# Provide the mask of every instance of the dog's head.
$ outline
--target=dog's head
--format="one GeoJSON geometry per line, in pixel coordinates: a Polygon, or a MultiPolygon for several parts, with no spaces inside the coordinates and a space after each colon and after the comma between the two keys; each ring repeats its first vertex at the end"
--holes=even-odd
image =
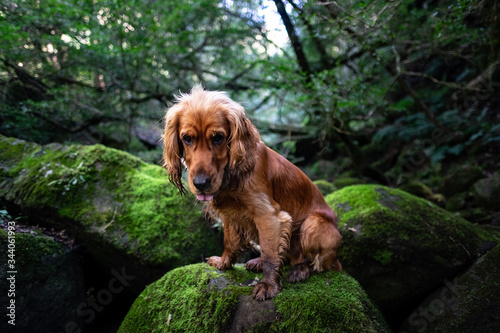
{"type": "Polygon", "coordinates": [[[229,98],[224,92],[207,91],[196,85],[189,94],[182,94],[177,97],[176,102],[166,113],[165,122],[163,165],[168,171],[170,181],[178,188],[181,193],[185,192],[181,179],[183,168],[182,159],[188,169],[188,182],[190,190],[200,201],[210,201],[219,191],[224,186],[236,187],[241,180],[255,168],[255,151],[260,137],[255,127],[246,117],[243,107],[229,98]]]}

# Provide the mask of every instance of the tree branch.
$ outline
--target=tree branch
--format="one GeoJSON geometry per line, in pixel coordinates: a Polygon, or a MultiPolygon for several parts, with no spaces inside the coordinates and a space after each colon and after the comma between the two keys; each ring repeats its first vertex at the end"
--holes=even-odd
{"type": "Polygon", "coordinates": [[[306,79],[308,83],[311,79],[310,75],[311,73],[309,64],[306,56],[303,50],[302,45],[295,30],[295,28],[287,12],[286,11],[285,6],[282,0],[274,0],[275,4],[283,22],[295,53],[300,69],[307,75],[306,79]]]}
{"type": "MultiPolygon", "coordinates": [[[[437,128],[443,128],[443,127],[429,108],[418,96],[414,89],[410,87],[401,75],[394,68],[389,65],[385,65],[384,67],[391,76],[393,76],[400,85],[405,92],[413,99],[415,103],[424,113],[427,119],[433,123],[437,128]]],[[[343,23],[339,21],[339,25],[356,41],[364,48],[363,45],[366,45],[366,42],[362,36],[358,34],[352,29],[348,27],[344,27],[343,23]]],[[[341,7],[338,6],[336,2],[329,2],[324,4],[333,20],[337,21],[339,17],[335,8],[333,7],[334,5],[344,11],[341,7]]],[[[375,45],[369,45],[370,50],[369,54],[375,54],[375,45]]],[[[396,54],[396,60],[398,57],[396,54]]]]}
{"type": "Polygon", "coordinates": [[[299,14],[299,18],[302,22],[306,28],[312,41],[316,48],[319,53],[321,61],[323,68],[328,70],[334,67],[334,63],[330,57],[329,57],[327,52],[322,42],[317,37],[313,27],[309,21],[308,21],[302,8],[301,8],[291,0],[287,0],[292,6],[299,14]]]}

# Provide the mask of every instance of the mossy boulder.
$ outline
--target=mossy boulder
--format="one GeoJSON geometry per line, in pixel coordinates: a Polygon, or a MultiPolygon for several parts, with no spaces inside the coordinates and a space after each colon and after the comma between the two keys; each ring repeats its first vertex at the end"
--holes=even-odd
{"type": "Polygon", "coordinates": [[[464,165],[449,173],[443,180],[439,187],[439,192],[444,194],[449,197],[461,192],[465,192],[469,191],[473,184],[478,180],[484,177],[482,169],[477,166],[464,165]]]}
{"type": "Polygon", "coordinates": [[[469,198],[469,197],[468,193],[464,192],[460,193],[458,193],[447,200],[446,203],[445,208],[450,211],[457,212],[455,211],[460,211],[466,208],[467,202],[469,198]]]}
{"type": "Polygon", "coordinates": [[[325,196],[333,192],[338,189],[333,184],[325,180],[317,180],[313,182],[319,189],[323,196],[325,196]]]}
{"type": "Polygon", "coordinates": [[[399,187],[399,189],[419,197],[427,199],[431,199],[434,194],[430,188],[426,185],[420,182],[414,181],[407,183],[399,187]]]}
{"type": "Polygon", "coordinates": [[[339,170],[342,166],[341,165],[343,161],[340,159],[334,162],[327,160],[321,160],[321,159],[314,163],[315,164],[309,165],[304,167],[304,171],[310,178],[315,180],[318,179],[328,179],[334,175],[338,174],[339,170]]]}
{"type": "Polygon", "coordinates": [[[413,181],[399,187],[399,189],[419,197],[426,199],[435,203],[439,205],[444,206],[445,200],[444,196],[440,194],[433,193],[432,189],[423,183],[415,181],[413,181]]]}
{"type": "Polygon", "coordinates": [[[399,190],[377,185],[357,185],[344,188],[327,196],[326,200],[338,216],[340,230],[343,237],[343,243],[340,253],[340,260],[344,269],[360,282],[370,296],[381,308],[388,320],[392,320],[410,310],[420,300],[440,285],[444,279],[448,278],[467,266],[477,258],[481,245],[494,238],[489,233],[425,200],[399,190]]]}
{"type": "Polygon", "coordinates": [[[400,332],[431,332],[450,333],[461,332],[465,333],[488,332],[500,332],[500,245],[495,248],[482,257],[463,274],[453,279],[444,281],[444,285],[430,296],[415,309],[401,328],[400,332]]]}
{"type": "Polygon", "coordinates": [[[131,307],[119,330],[120,333],[161,332],[389,332],[389,330],[381,315],[357,282],[346,273],[328,272],[314,275],[304,282],[296,284],[284,283],[282,292],[274,299],[261,302],[253,300],[251,295],[256,276],[261,279],[263,275],[248,272],[241,266],[226,272],[218,271],[205,264],[197,264],[179,268],[169,272],[161,279],[148,286],[131,307]]]}
{"type": "Polygon", "coordinates": [[[77,257],[67,248],[44,235],[19,232],[11,235],[10,239],[15,239],[15,242],[9,241],[8,232],[0,228],[0,291],[0,303],[3,309],[2,324],[2,332],[63,332],[67,323],[74,326],[82,325],[82,319],[76,315],[76,309],[85,297],[85,289],[83,273],[77,257]],[[5,308],[11,305],[11,300],[14,300],[15,310],[15,318],[7,316],[12,311],[5,308]],[[6,323],[14,318],[15,326],[6,323]],[[16,245],[10,247],[10,243],[16,245]]]}
{"type": "Polygon", "coordinates": [[[500,173],[496,173],[487,178],[482,179],[476,182],[473,187],[474,191],[474,196],[476,204],[481,207],[492,210],[499,210],[500,186],[500,173]]]}
{"type": "Polygon", "coordinates": [[[360,184],[364,184],[366,182],[361,179],[352,177],[343,177],[336,179],[333,183],[334,186],[339,189],[349,186],[354,185],[360,184]]]}
{"type": "Polygon", "coordinates": [[[181,197],[175,187],[168,183],[166,172],[159,166],[148,164],[130,154],[100,145],[91,146],[51,144],[43,146],[11,138],[0,136],[0,203],[8,207],[9,212],[17,212],[28,216],[30,221],[51,226],[71,233],[80,241],[85,243],[92,255],[108,270],[126,267],[128,273],[136,276],[132,288],[140,292],[146,284],[157,279],[170,269],[183,265],[201,261],[204,257],[219,252],[216,234],[205,221],[202,213],[192,196],[181,197]]]}

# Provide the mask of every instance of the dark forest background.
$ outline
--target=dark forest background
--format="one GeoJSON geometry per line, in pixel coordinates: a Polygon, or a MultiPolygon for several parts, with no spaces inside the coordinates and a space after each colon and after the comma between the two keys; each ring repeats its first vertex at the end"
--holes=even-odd
{"type": "Polygon", "coordinates": [[[311,178],[376,183],[405,188],[443,205],[455,194],[451,185],[458,170],[466,170],[465,174],[479,173],[475,180],[498,172],[500,137],[500,34],[499,1],[445,0],[350,1],[253,0],[217,1],[213,0],[189,1],[75,0],[67,1],[45,0],[41,1],[2,1],[0,12],[0,134],[45,144],[51,142],[93,144],[100,143],[127,151],[152,163],[160,163],[162,117],[176,93],[189,91],[194,84],[202,84],[206,89],[227,91],[232,98],[242,103],[268,145],[305,170],[311,178]],[[289,40],[278,41],[267,23],[271,10],[280,22],[289,40]],[[446,183],[447,174],[455,176],[446,183]]]}

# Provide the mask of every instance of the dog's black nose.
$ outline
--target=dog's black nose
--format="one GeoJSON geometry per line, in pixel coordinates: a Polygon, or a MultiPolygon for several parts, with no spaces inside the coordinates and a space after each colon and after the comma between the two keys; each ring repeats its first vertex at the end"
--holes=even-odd
{"type": "Polygon", "coordinates": [[[201,191],[207,190],[210,187],[211,183],[211,179],[208,177],[202,174],[198,175],[196,175],[193,179],[193,183],[196,188],[201,191]]]}

